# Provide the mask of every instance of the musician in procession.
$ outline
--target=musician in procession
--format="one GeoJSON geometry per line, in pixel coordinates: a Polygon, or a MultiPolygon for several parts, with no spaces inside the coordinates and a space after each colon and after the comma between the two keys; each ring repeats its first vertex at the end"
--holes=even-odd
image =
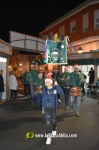
{"type": "Polygon", "coordinates": [[[47,69],[45,72],[45,79],[47,76],[51,76],[52,78],[52,72],[51,71],[47,69]]]}
{"type": "Polygon", "coordinates": [[[26,79],[30,82],[30,86],[31,94],[32,104],[36,103],[35,102],[34,88],[34,86],[37,80],[38,76],[38,72],[39,71],[35,70],[35,67],[33,63],[30,67],[31,67],[31,69],[28,73],[26,79]]]}
{"type": "Polygon", "coordinates": [[[38,74],[38,78],[35,84],[35,88],[36,92],[35,90],[36,94],[36,98],[37,102],[38,111],[42,110],[42,90],[45,84],[43,76],[43,73],[41,69],[38,74]]]}
{"type": "Polygon", "coordinates": [[[26,68],[25,71],[22,76],[22,81],[24,88],[24,92],[25,98],[29,98],[30,96],[30,83],[27,79],[26,76],[27,78],[28,70],[26,68]]]}
{"type": "Polygon", "coordinates": [[[86,81],[85,80],[83,74],[79,72],[79,66],[80,65],[76,64],[74,66],[74,71],[70,73],[69,80],[70,84],[69,82],[70,88],[70,93],[71,91],[70,95],[71,93],[70,100],[70,106],[71,112],[73,112],[74,107],[76,112],[76,116],[78,116],[79,118],[80,114],[79,111],[80,113],[80,103],[81,89],[82,83],[86,81]]]}
{"type": "Polygon", "coordinates": [[[46,75],[45,82],[46,87],[42,90],[42,97],[43,97],[42,101],[42,105],[44,108],[44,115],[46,126],[46,132],[47,138],[46,143],[47,145],[51,144],[51,135],[55,136],[57,132],[56,131],[56,108],[57,110],[58,101],[57,94],[61,95],[65,93],[63,91],[62,89],[58,84],[56,80],[53,84],[53,80],[51,76],[46,75]]]}
{"type": "Polygon", "coordinates": [[[80,69],[79,72],[80,75],[83,79],[81,86],[81,102],[83,100],[83,96],[86,94],[85,90],[85,86],[84,88],[86,81],[87,77],[80,69]]]}
{"type": "Polygon", "coordinates": [[[54,80],[55,82],[55,79],[58,83],[58,78],[60,74],[58,69],[56,69],[58,68],[54,69],[52,73],[52,77],[54,80]]]}
{"type": "Polygon", "coordinates": [[[67,110],[68,109],[69,95],[69,78],[68,78],[70,74],[68,66],[65,66],[63,74],[62,72],[58,78],[59,82],[59,83],[62,88],[64,92],[65,98],[65,109],[67,110]]]}

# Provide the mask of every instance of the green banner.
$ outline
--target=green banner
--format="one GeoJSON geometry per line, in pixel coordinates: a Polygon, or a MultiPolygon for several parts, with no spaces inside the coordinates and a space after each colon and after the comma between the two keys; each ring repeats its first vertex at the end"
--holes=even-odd
{"type": "Polygon", "coordinates": [[[47,41],[46,45],[47,43],[46,47],[46,63],[50,63],[61,64],[67,64],[67,55],[66,44],[66,40],[60,41],[58,42],[50,40],[47,40],[47,41]]]}

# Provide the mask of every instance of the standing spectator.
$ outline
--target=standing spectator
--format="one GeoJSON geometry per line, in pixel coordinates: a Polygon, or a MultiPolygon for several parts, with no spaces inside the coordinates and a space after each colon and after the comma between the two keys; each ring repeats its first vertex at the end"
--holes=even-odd
{"type": "Polygon", "coordinates": [[[4,80],[2,74],[2,72],[4,71],[0,70],[0,104],[2,102],[2,98],[4,90],[4,80]]]}
{"type": "Polygon", "coordinates": [[[93,87],[92,86],[92,84],[94,84],[95,77],[95,73],[93,68],[91,66],[89,73],[88,72],[89,80],[89,88],[93,87]]]}
{"type": "Polygon", "coordinates": [[[17,91],[18,85],[17,80],[15,75],[15,71],[13,71],[15,70],[11,71],[11,73],[9,77],[9,88],[11,91],[10,99],[13,99],[13,93],[16,100],[17,98],[17,91]]]}
{"type": "Polygon", "coordinates": [[[22,74],[22,79],[24,88],[24,92],[25,98],[30,97],[30,81],[28,81],[26,77],[28,73],[27,69],[25,69],[25,71],[23,75],[22,74]]]}
{"type": "Polygon", "coordinates": [[[35,70],[35,66],[33,64],[29,67],[31,67],[31,69],[28,73],[26,77],[26,78],[30,83],[31,94],[32,104],[36,103],[35,102],[35,100],[34,87],[35,83],[36,84],[38,77],[38,72],[39,71],[35,70]]]}

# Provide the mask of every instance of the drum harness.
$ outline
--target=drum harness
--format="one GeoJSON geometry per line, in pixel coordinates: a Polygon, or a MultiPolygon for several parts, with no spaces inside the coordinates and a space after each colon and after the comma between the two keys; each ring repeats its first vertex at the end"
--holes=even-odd
{"type": "MultiPolygon", "coordinates": [[[[74,72],[75,79],[76,87],[78,87],[78,80],[79,74],[75,74],[74,72]]],[[[71,86],[70,88],[72,88],[71,86]]]]}

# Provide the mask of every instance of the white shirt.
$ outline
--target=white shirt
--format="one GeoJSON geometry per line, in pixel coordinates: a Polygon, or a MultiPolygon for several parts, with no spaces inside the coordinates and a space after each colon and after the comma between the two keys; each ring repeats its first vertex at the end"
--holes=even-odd
{"type": "Polygon", "coordinates": [[[9,78],[9,89],[13,90],[17,90],[18,85],[16,77],[14,75],[10,75],[9,78]]]}

